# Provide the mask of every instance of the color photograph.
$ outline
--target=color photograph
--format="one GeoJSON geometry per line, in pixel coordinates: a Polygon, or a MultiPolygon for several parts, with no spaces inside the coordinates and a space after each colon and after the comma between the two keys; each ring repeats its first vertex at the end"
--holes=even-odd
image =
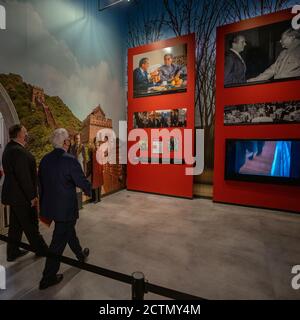
{"type": "Polygon", "coordinates": [[[134,128],[160,128],[183,127],[187,126],[187,108],[180,108],[182,109],[163,110],[159,110],[147,112],[134,112],[133,118],[134,128]]]}
{"type": "Polygon", "coordinates": [[[155,138],[152,142],[152,153],[155,154],[162,154],[163,152],[163,141],[156,139],[155,138]]]}
{"type": "Polygon", "coordinates": [[[185,92],[187,89],[187,44],[181,44],[176,46],[148,52],[133,56],[133,63],[134,67],[133,74],[133,84],[134,98],[164,94],[172,93],[185,92]]]}
{"type": "Polygon", "coordinates": [[[169,141],[168,142],[168,149],[170,152],[174,152],[178,151],[179,147],[179,139],[174,137],[171,137],[169,141]]]}

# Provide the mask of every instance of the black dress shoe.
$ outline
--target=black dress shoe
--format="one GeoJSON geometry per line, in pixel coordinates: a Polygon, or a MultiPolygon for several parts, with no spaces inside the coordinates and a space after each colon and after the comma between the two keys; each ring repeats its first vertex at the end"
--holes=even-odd
{"type": "Polygon", "coordinates": [[[7,256],[7,260],[8,262],[12,262],[21,257],[29,253],[27,252],[29,251],[23,250],[20,249],[17,253],[11,256],[7,256]]]}
{"type": "Polygon", "coordinates": [[[82,255],[79,259],[78,257],[79,262],[83,262],[82,263],[86,262],[86,261],[88,257],[90,252],[89,248],[84,248],[82,252],[82,255]]]}
{"type": "Polygon", "coordinates": [[[63,276],[62,274],[58,274],[52,279],[46,279],[48,280],[43,279],[40,281],[39,288],[40,290],[44,290],[59,283],[63,280],[63,276]]]}

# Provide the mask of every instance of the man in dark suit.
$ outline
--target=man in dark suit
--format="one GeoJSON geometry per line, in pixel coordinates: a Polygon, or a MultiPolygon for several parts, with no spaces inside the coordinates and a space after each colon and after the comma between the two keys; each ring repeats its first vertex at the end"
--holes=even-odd
{"type": "Polygon", "coordinates": [[[226,52],[225,56],[224,77],[224,85],[226,86],[242,84],[246,82],[246,65],[244,60],[241,55],[246,45],[246,40],[244,36],[240,34],[236,34],[231,41],[231,46],[230,50],[226,52]]]}
{"type": "Polygon", "coordinates": [[[10,206],[10,219],[8,237],[14,243],[8,243],[7,248],[7,261],[13,261],[19,257],[27,253],[28,251],[20,250],[17,244],[21,241],[23,230],[30,244],[39,256],[44,255],[47,249],[47,246],[39,232],[37,207],[38,203],[37,198],[37,171],[35,159],[31,153],[25,149],[28,135],[25,127],[18,124],[11,127],[9,130],[10,141],[7,145],[4,151],[2,160],[5,177],[2,192],[2,204],[10,206]]]}
{"type": "MultiPolygon", "coordinates": [[[[76,192],[76,187],[82,189],[86,195],[91,196],[91,184],[86,178],[80,165],[77,159],[67,152],[70,146],[70,139],[67,131],[61,128],[54,131],[52,138],[52,143],[55,149],[45,156],[41,161],[39,168],[39,182],[41,218],[50,222],[54,220],[55,224],[52,241],[49,248],[51,252],[57,255],[62,255],[67,243],[76,256],[78,260],[84,262],[89,254],[89,248],[83,250],[76,235],[75,227],[79,214],[76,192]]],[[[59,260],[47,258],[42,280],[40,283],[40,289],[45,289],[60,282],[63,278],[62,274],[57,274],[60,266],[59,260]]]]}
{"type": "MultiPolygon", "coordinates": [[[[86,156],[86,151],[84,146],[81,142],[81,137],[80,133],[76,133],[74,137],[74,142],[71,146],[69,150],[69,153],[73,155],[79,162],[85,174],[86,170],[87,161],[86,156]]],[[[82,192],[79,190],[77,190],[77,198],[79,209],[81,209],[83,208],[82,203],[82,192]]]]}
{"type": "Polygon", "coordinates": [[[133,87],[135,95],[137,95],[142,93],[146,93],[148,89],[150,83],[148,77],[149,59],[147,58],[142,58],[139,62],[139,67],[134,70],[133,75],[133,87]]]}

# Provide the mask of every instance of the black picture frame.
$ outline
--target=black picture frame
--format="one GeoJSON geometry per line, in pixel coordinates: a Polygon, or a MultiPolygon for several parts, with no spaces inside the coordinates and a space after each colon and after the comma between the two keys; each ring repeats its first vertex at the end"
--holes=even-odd
{"type": "Polygon", "coordinates": [[[287,81],[292,81],[300,79],[300,46],[300,38],[295,38],[295,48],[291,46],[287,49],[283,47],[280,42],[282,35],[288,30],[298,33],[300,31],[292,30],[290,20],[283,21],[254,28],[235,33],[230,33],[225,36],[224,65],[224,88],[229,88],[287,81]],[[284,54],[289,56],[289,62],[293,61],[298,66],[297,70],[289,71],[288,68],[283,68],[285,62],[279,56],[283,57],[284,54]],[[276,63],[276,73],[271,77],[267,79],[261,79],[263,73],[271,66],[276,63]],[[247,43],[243,50],[240,46],[234,50],[232,43],[238,43],[242,36],[247,43]],[[236,50],[241,50],[237,55],[236,50]],[[281,64],[282,68],[277,67],[281,64]],[[254,80],[259,76],[261,78],[254,80]],[[248,82],[251,78],[252,82],[248,82]],[[280,70],[286,70],[285,72],[280,70]]]}
{"type": "Polygon", "coordinates": [[[293,124],[300,124],[300,100],[289,100],[291,101],[274,102],[254,103],[248,104],[230,105],[224,107],[224,126],[264,125],[293,124]]]}

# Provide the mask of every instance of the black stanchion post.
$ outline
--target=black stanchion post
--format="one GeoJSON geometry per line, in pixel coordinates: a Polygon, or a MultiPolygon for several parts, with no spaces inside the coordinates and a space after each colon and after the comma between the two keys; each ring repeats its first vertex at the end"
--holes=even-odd
{"type": "Polygon", "coordinates": [[[132,275],[133,279],[132,284],[132,300],[144,300],[145,288],[145,278],[143,273],[141,272],[134,272],[132,275]]]}

